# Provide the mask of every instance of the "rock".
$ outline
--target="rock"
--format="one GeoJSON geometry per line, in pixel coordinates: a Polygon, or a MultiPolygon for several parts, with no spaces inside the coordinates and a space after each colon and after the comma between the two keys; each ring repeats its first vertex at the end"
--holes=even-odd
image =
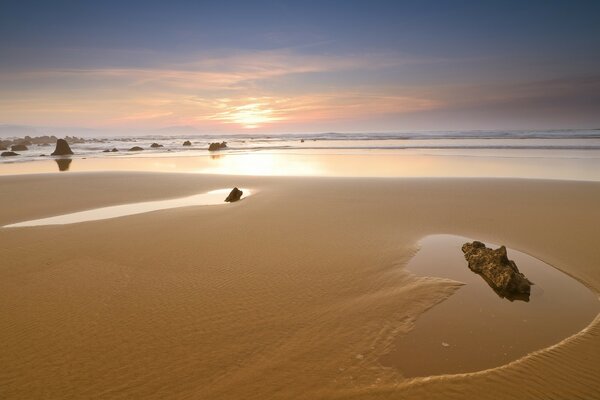
{"type": "Polygon", "coordinates": [[[113,152],[118,152],[119,150],[115,148],[114,148],[110,151],[113,152]]]}
{"type": "Polygon", "coordinates": [[[183,146],[190,146],[193,144],[188,140],[186,140],[183,144],[183,146]]]}
{"type": "Polygon", "coordinates": [[[12,151],[5,151],[0,154],[1,157],[18,156],[19,154],[12,151]]]}
{"type": "Polygon", "coordinates": [[[481,275],[498,294],[511,300],[516,297],[513,295],[526,295],[527,299],[530,292],[530,287],[532,283],[519,271],[514,261],[508,259],[505,246],[495,249],[488,248],[482,243],[478,241],[470,243],[466,243],[462,246],[462,250],[468,263],[469,268],[473,271],[481,275]]]}
{"type": "Polygon", "coordinates": [[[159,148],[164,146],[157,143],[152,143],[150,147],[153,148],[159,148]]]}
{"type": "Polygon", "coordinates": [[[303,143],[306,141],[303,139],[301,139],[300,142],[303,143]]]}
{"type": "Polygon", "coordinates": [[[11,151],[26,151],[29,149],[23,144],[16,144],[11,146],[11,151]]]}
{"type": "Polygon", "coordinates": [[[105,149],[104,151],[103,149],[103,153],[107,153],[111,151],[109,149],[105,149]]]}
{"type": "Polygon", "coordinates": [[[215,151],[227,148],[227,145],[225,141],[224,141],[220,143],[216,142],[214,143],[210,143],[208,150],[211,151],[215,151]]]}
{"type": "Polygon", "coordinates": [[[129,151],[141,151],[144,149],[138,146],[135,146],[131,148],[130,147],[129,151]]]}
{"type": "Polygon", "coordinates": [[[65,139],[58,139],[56,143],[56,147],[54,152],[50,154],[54,156],[59,155],[72,155],[73,153],[68,143],[65,139]]]}
{"type": "Polygon", "coordinates": [[[234,187],[225,200],[225,202],[234,202],[240,200],[241,196],[243,195],[243,191],[242,191],[236,187],[234,187]]]}

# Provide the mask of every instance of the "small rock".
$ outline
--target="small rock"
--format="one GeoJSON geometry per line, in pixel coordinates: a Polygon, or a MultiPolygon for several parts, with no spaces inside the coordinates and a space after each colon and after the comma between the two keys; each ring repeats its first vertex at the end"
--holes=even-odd
{"type": "Polygon", "coordinates": [[[131,148],[130,147],[129,151],[141,151],[144,149],[138,146],[135,146],[131,148]]]}
{"type": "Polygon", "coordinates": [[[243,191],[242,191],[236,187],[234,187],[225,200],[225,202],[234,202],[240,200],[241,196],[243,195],[243,191]]]}
{"type": "Polygon", "coordinates": [[[214,143],[210,143],[209,146],[208,150],[211,151],[215,151],[227,148],[227,145],[225,141],[224,141],[220,143],[216,142],[214,143]]]}
{"type": "Polygon", "coordinates": [[[73,153],[68,143],[65,139],[58,139],[56,143],[56,147],[54,152],[50,154],[54,156],[59,155],[72,155],[73,153]]]}
{"type": "Polygon", "coordinates": [[[4,151],[6,152],[2,152],[0,155],[2,157],[18,156],[19,154],[12,151],[4,151]]]}
{"type": "Polygon", "coordinates": [[[116,148],[114,148],[110,151],[113,152],[117,152],[120,151],[116,148]]]}
{"type": "Polygon", "coordinates": [[[189,140],[185,140],[187,141],[183,142],[183,146],[191,146],[192,144],[189,140]]]}
{"type": "Polygon", "coordinates": [[[158,148],[163,147],[163,145],[156,143],[152,143],[150,147],[153,148],[158,148]]]}
{"type": "Polygon", "coordinates": [[[11,151],[27,151],[28,149],[26,145],[22,144],[11,145],[11,151]]]}
{"type": "Polygon", "coordinates": [[[103,153],[108,153],[111,151],[109,149],[105,149],[104,151],[103,149],[103,153]]]}

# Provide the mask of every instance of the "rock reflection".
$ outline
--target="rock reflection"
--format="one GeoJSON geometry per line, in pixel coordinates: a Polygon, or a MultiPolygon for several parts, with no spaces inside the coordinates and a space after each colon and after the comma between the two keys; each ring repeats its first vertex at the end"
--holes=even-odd
{"type": "Polygon", "coordinates": [[[73,159],[67,158],[63,159],[55,159],[56,164],[57,163],[59,170],[60,171],[68,171],[70,167],[72,160],[73,159]]]}

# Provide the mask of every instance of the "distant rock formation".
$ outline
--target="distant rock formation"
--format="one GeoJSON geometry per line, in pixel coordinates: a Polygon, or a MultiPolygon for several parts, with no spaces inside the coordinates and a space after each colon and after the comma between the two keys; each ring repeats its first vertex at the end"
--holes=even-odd
{"type": "Polygon", "coordinates": [[[18,156],[19,154],[12,151],[4,151],[6,152],[2,152],[0,155],[2,157],[18,156]]]}
{"type": "Polygon", "coordinates": [[[227,148],[227,145],[225,141],[224,141],[220,143],[216,142],[214,143],[210,143],[209,146],[208,150],[211,151],[215,151],[227,148]]]}
{"type": "Polygon", "coordinates": [[[193,144],[188,140],[186,140],[183,144],[183,146],[190,146],[193,144]]]}
{"type": "Polygon", "coordinates": [[[508,259],[505,245],[495,250],[487,247],[481,242],[475,241],[471,243],[466,243],[462,246],[462,250],[468,263],[469,268],[473,271],[481,275],[498,294],[511,300],[516,298],[523,299],[515,296],[521,295],[525,295],[527,300],[530,292],[530,287],[532,283],[519,271],[514,261],[508,259]]]}
{"type": "Polygon", "coordinates": [[[141,151],[144,149],[138,146],[135,146],[131,148],[130,147],[129,151],[141,151]]]}
{"type": "Polygon", "coordinates": [[[242,191],[236,187],[234,187],[225,200],[225,202],[234,202],[240,200],[241,196],[243,195],[243,191],[242,191]]]}
{"type": "Polygon", "coordinates": [[[65,139],[58,139],[56,143],[56,147],[54,151],[54,152],[50,154],[54,156],[58,155],[60,156],[63,155],[72,155],[73,153],[69,145],[65,139]]]}
{"type": "Polygon", "coordinates": [[[163,145],[156,143],[152,143],[150,147],[153,148],[158,148],[163,147],[163,145]]]}
{"type": "Polygon", "coordinates": [[[26,145],[22,144],[11,145],[11,151],[27,151],[28,149],[26,145]]]}

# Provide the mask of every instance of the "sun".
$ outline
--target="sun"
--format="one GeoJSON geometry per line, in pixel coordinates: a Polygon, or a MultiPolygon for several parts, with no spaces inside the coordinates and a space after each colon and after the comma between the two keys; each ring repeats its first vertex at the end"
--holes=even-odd
{"type": "Polygon", "coordinates": [[[238,124],[247,129],[253,129],[272,122],[277,121],[282,119],[268,103],[260,102],[254,102],[248,104],[233,106],[235,105],[228,105],[227,110],[217,113],[212,119],[220,120],[225,122],[238,124]]]}

